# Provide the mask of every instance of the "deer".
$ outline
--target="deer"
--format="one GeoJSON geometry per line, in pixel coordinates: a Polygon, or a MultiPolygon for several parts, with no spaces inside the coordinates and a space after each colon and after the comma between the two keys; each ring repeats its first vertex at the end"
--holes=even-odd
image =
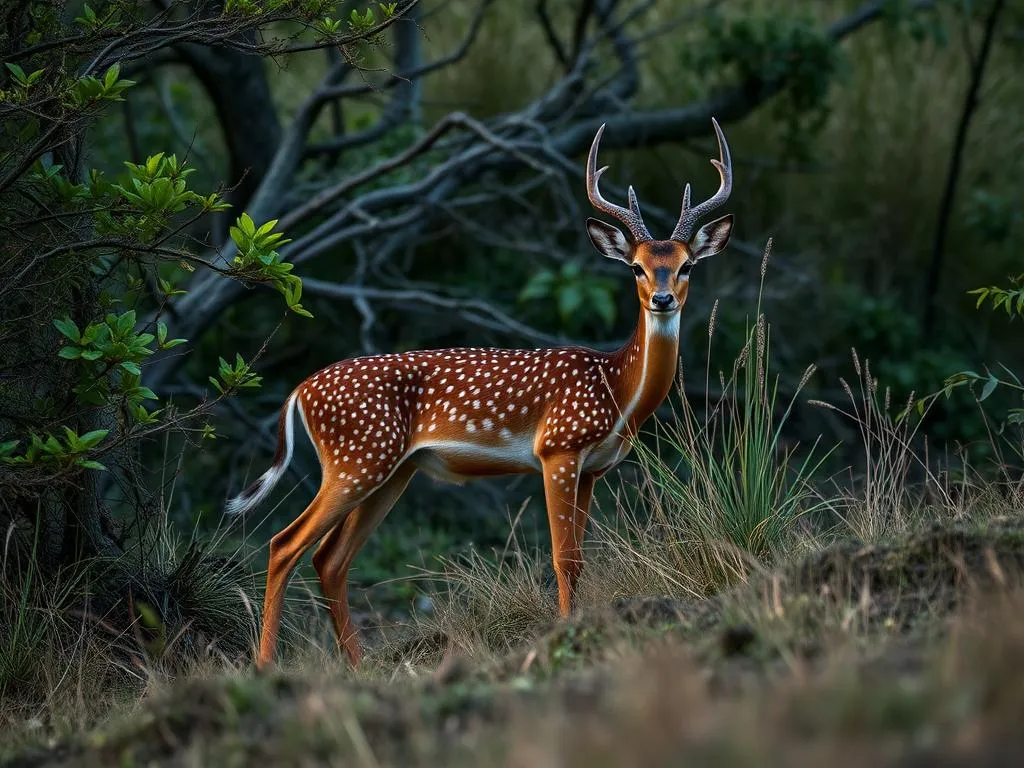
{"type": "Polygon", "coordinates": [[[585,224],[590,241],[600,255],[626,264],[633,272],[640,309],[635,330],[621,348],[607,352],[580,346],[521,349],[466,347],[379,354],[343,359],[310,375],[289,394],[280,413],[276,451],[270,468],[224,507],[226,515],[243,515],[267,497],[292,460],[296,411],[318,457],[322,483],[308,507],[270,540],[257,668],[262,671],[273,664],[288,580],[301,557],[319,542],[312,558],[338,643],[355,667],[363,655],[348,603],[348,574],[355,557],[401,496],[416,473],[459,485],[477,477],[542,474],[560,617],[572,614],[576,587],[584,566],[581,552],[596,480],[627,458],[639,429],[669,394],[677,372],[681,311],[687,299],[693,265],[727,248],[734,222],[730,213],[693,230],[698,220],[727,201],[732,191],[731,153],[718,121],[712,118],[720,158],[711,160],[721,179],[717,193],[691,207],[689,182],[684,188],[680,217],[669,239],[655,240],[644,223],[633,186],[627,187],[628,209],[605,200],[598,183],[608,166],[597,168],[598,151],[605,124],[596,131],[586,164],[586,189],[592,208],[621,224],[626,231],[591,216],[585,224]]]}

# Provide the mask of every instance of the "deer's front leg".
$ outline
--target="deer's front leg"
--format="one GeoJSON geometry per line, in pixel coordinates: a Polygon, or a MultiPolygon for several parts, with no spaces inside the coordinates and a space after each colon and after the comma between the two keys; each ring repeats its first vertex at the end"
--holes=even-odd
{"type": "Polygon", "coordinates": [[[593,475],[580,475],[581,456],[574,453],[565,453],[541,458],[546,504],[551,535],[553,564],[559,591],[559,608],[562,616],[568,616],[572,609],[576,584],[583,567],[581,548],[585,533],[594,479],[593,475]]]}

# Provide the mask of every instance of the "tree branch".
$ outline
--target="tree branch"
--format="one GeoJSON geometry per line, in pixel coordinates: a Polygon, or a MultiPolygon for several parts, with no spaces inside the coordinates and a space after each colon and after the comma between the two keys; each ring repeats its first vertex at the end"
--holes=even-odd
{"type": "Polygon", "coordinates": [[[922,325],[923,336],[928,337],[933,333],[947,236],[970,124],[979,102],[978,95],[993,43],[997,22],[1005,4],[1003,0],[994,0],[986,20],[980,51],[971,64],[971,77],[955,135],[952,153],[940,205],[925,290],[925,309],[922,325]]]}
{"type": "MultiPolygon", "coordinates": [[[[595,115],[573,121],[574,112],[587,111],[589,104],[580,100],[586,66],[586,53],[570,75],[558,81],[550,90],[520,112],[494,119],[488,127],[457,112],[438,122],[420,142],[394,158],[322,192],[301,207],[279,216],[277,205],[302,153],[302,142],[318,106],[330,94],[352,93],[351,89],[322,87],[306,102],[286,136],[273,167],[249,207],[255,220],[279,218],[282,227],[288,231],[383,173],[406,164],[436,144],[455,124],[471,129],[477,138],[447,142],[451,157],[415,182],[374,190],[349,200],[346,205],[281,251],[296,264],[306,263],[354,238],[390,233],[409,239],[444,211],[431,203],[485,177],[505,178],[528,167],[552,173],[537,157],[578,157],[586,151],[598,127],[605,122],[604,145],[610,149],[649,146],[709,134],[712,116],[724,124],[738,121],[789,85],[784,79],[748,81],[695,104],[662,110],[631,110],[605,116],[595,115]]],[[[245,291],[234,282],[216,281],[209,275],[199,278],[177,308],[181,316],[188,319],[184,327],[173,331],[195,343],[220,312],[245,291]]],[[[884,14],[885,0],[865,4],[829,28],[827,34],[837,42],[884,14]]],[[[390,254],[395,248],[392,244],[380,244],[377,254],[390,254]]],[[[156,364],[150,364],[151,374],[158,382],[162,374],[156,364]]],[[[918,0],[914,7],[932,7],[932,0],[918,0]]]]}

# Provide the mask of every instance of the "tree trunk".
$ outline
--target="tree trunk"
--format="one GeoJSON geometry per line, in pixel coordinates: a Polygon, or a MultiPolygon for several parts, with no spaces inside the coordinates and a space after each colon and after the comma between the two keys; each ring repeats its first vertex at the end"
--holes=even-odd
{"type": "Polygon", "coordinates": [[[978,94],[990,53],[998,19],[1004,5],[1004,0],[994,0],[985,24],[984,35],[979,53],[973,57],[971,64],[971,78],[955,136],[953,150],[939,211],[929,268],[927,273],[925,295],[925,310],[922,325],[923,334],[926,339],[933,331],[946,243],[970,123],[978,104],[978,94]]]}

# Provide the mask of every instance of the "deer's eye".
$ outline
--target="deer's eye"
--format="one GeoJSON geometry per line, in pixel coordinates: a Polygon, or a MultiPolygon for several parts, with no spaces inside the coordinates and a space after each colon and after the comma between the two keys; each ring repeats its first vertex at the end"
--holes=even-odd
{"type": "Polygon", "coordinates": [[[688,276],[693,266],[693,262],[687,261],[689,262],[684,263],[680,269],[678,275],[679,277],[688,276]]]}
{"type": "Polygon", "coordinates": [[[638,264],[632,264],[631,267],[634,274],[637,278],[644,277],[645,273],[643,267],[638,264]]]}

